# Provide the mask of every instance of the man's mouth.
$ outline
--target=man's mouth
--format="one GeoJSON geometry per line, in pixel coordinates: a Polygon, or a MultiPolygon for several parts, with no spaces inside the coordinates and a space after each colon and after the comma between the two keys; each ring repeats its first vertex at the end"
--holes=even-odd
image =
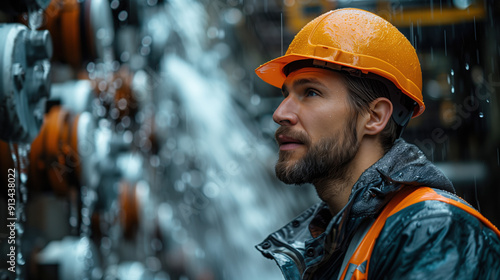
{"type": "Polygon", "coordinates": [[[279,147],[280,151],[286,151],[295,149],[304,145],[305,144],[301,141],[292,137],[287,136],[282,134],[281,134],[277,136],[277,140],[279,147]]]}

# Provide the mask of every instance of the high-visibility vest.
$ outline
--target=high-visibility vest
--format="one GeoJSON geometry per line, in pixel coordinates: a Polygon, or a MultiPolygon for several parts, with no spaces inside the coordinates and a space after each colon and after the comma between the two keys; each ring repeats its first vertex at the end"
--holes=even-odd
{"type": "Polygon", "coordinates": [[[441,201],[450,204],[459,208],[470,214],[478,219],[485,225],[494,231],[500,238],[500,231],[494,225],[475,209],[465,204],[443,196],[437,193],[432,188],[426,187],[415,188],[407,187],[400,191],[386,206],[365,235],[352,255],[344,269],[340,279],[345,279],[366,280],[368,276],[368,270],[370,259],[376,240],[380,233],[388,217],[409,206],[423,201],[432,200],[441,201]]]}

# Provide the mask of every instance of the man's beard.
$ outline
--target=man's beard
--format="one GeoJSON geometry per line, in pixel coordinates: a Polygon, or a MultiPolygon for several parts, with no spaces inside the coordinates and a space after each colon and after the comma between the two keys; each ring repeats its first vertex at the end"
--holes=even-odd
{"type": "Polygon", "coordinates": [[[346,179],[348,175],[347,172],[348,166],[355,156],[360,146],[358,142],[356,128],[356,121],[351,118],[341,137],[333,137],[321,139],[318,143],[312,145],[308,136],[303,133],[292,132],[289,127],[281,127],[276,131],[276,135],[284,133],[287,135],[299,140],[308,148],[307,153],[294,164],[290,164],[289,161],[293,152],[285,151],[280,151],[278,161],[275,167],[276,176],[283,182],[287,184],[299,184],[310,183],[314,184],[326,180],[338,180],[346,179]]]}

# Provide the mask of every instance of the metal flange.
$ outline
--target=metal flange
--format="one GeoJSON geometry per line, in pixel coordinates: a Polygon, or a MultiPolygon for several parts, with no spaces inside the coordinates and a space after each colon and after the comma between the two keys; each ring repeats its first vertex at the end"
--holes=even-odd
{"type": "Polygon", "coordinates": [[[20,24],[0,24],[0,38],[4,38],[0,45],[0,139],[10,142],[29,143],[38,135],[45,111],[45,103],[50,91],[50,81],[49,77],[51,65],[50,60],[53,51],[51,38],[48,30],[38,31],[33,31],[20,24]]]}

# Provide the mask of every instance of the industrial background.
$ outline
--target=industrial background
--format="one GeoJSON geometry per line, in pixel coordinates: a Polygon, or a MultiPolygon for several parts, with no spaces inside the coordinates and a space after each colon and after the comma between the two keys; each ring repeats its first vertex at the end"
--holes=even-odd
{"type": "Polygon", "coordinates": [[[311,19],[333,8],[354,7],[369,10],[389,20],[404,33],[417,50],[423,70],[425,113],[412,121],[403,136],[407,141],[417,144],[453,181],[459,195],[465,198],[495,224],[500,226],[500,70],[500,2],[491,0],[372,0],[2,0],[0,7],[0,260],[0,279],[153,279],[157,280],[280,279],[280,272],[273,262],[263,258],[252,246],[318,200],[311,186],[289,187],[274,178],[274,165],[277,155],[272,114],[281,100],[280,91],[260,81],[252,71],[259,65],[284,53],[296,32],[311,19]],[[12,239],[15,243],[15,274],[10,269],[12,239]],[[9,226],[14,219],[15,228],[9,226]]]}

